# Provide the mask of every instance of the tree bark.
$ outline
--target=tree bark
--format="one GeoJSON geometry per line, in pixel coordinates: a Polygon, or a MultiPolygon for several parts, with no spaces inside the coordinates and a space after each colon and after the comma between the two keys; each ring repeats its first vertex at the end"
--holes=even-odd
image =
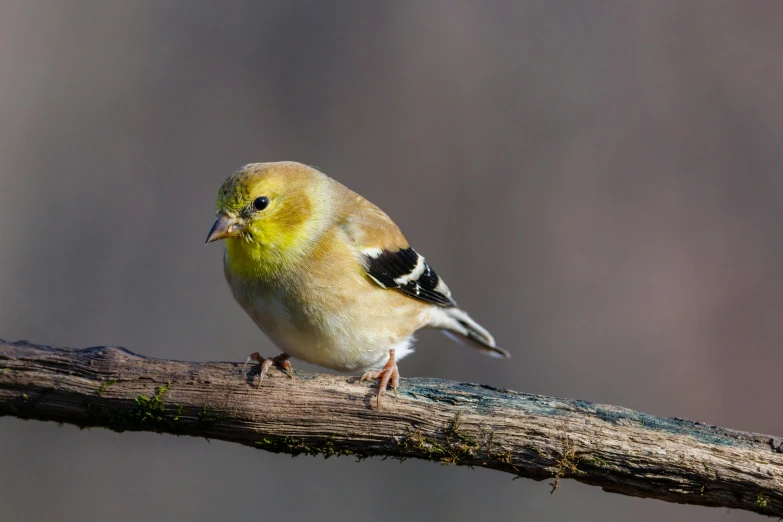
{"type": "Polygon", "coordinates": [[[273,369],[259,388],[256,367],[245,374],[237,363],[196,363],[147,358],[116,347],[98,347],[76,350],[0,340],[0,415],[124,431],[149,431],[220,439],[274,452],[331,456],[418,458],[449,464],[486,467],[537,480],[549,480],[553,493],[566,477],[601,487],[606,491],[679,503],[747,510],[783,518],[783,438],[731,430],[682,419],[657,417],[619,407],[522,393],[476,384],[430,379],[401,379],[398,397],[384,396],[379,410],[374,403],[375,384],[360,383],[353,377],[295,372],[295,380],[273,369]]]}

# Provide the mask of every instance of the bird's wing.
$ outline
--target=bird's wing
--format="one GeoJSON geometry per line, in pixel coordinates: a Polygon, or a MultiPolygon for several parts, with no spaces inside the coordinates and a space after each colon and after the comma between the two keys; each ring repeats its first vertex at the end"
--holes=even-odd
{"type": "Polygon", "coordinates": [[[363,254],[363,263],[368,276],[382,287],[394,289],[416,299],[429,303],[446,307],[454,307],[456,303],[451,296],[451,292],[422,256],[409,247],[394,251],[390,250],[370,251],[363,254]]]}
{"type": "Polygon", "coordinates": [[[364,199],[360,208],[355,209],[341,226],[348,236],[360,263],[369,277],[381,287],[396,290],[421,301],[444,307],[456,306],[449,289],[429,265],[424,258],[410,247],[399,229],[387,215],[364,199]]]}

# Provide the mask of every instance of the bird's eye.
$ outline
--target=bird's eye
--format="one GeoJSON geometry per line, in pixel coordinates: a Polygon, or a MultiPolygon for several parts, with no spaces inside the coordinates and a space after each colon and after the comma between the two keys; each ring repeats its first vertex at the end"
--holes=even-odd
{"type": "Polygon", "coordinates": [[[253,202],[253,208],[258,211],[261,211],[265,209],[269,204],[269,199],[265,196],[260,196],[262,197],[257,197],[253,202]]]}

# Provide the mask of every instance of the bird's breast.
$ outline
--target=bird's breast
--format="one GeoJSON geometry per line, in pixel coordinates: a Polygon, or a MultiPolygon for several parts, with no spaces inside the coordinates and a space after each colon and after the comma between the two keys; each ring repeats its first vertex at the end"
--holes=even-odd
{"type": "Polygon", "coordinates": [[[344,267],[320,263],[317,267],[272,279],[248,278],[233,273],[227,256],[225,266],[225,275],[235,298],[252,319],[281,350],[298,359],[339,371],[357,371],[381,365],[385,362],[390,348],[398,349],[398,358],[407,352],[413,333],[429,321],[429,308],[397,292],[379,287],[360,272],[344,267]],[[316,273],[325,266],[340,273],[336,284],[324,284],[328,279],[316,273]]]}

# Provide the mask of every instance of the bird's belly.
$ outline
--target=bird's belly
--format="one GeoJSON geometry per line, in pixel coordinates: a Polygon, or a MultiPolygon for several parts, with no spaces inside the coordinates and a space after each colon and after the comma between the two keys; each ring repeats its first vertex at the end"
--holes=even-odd
{"type": "Polygon", "coordinates": [[[365,331],[359,326],[354,326],[350,332],[336,324],[334,320],[311,318],[304,320],[296,314],[291,314],[281,302],[264,299],[252,306],[251,316],[254,321],[279,348],[294,357],[321,366],[340,371],[356,371],[378,366],[384,362],[393,341],[379,338],[370,332],[365,331]]]}
{"type": "Polygon", "coordinates": [[[419,327],[416,321],[409,322],[406,328],[400,328],[399,322],[390,320],[388,327],[368,307],[355,304],[343,307],[338,313],[325,313],[317,304],[293,302],[287,296],[268,293],[262,297],[258,296],[240,303],[260,329],[282,350],[295,358],[338,371],[359,371],[382,366],[388,358],[389,350],[395,348],[395,359],[400,359],[412,351],[410,347],[413,332],[419,327]]]}
{"type": "Polygon", "coordinates": [[[301,277],[294,282],[285,280],[266,281],[258,279],[251,281],[237,277],[226,267],[226,277],[235,299],[257,324],[279,348],[295,358],[338,371],[358,371],[381,366],[387,361],[390,349],[395,349],[395,357],[399,359],[411,352],[410,346],[414,332],[429,323],[431,312],[428,307],[399,293],[390,291],[370,283],[362,274],[358,273],[352,285],[326,286],[311,278],[301,277]]]}

